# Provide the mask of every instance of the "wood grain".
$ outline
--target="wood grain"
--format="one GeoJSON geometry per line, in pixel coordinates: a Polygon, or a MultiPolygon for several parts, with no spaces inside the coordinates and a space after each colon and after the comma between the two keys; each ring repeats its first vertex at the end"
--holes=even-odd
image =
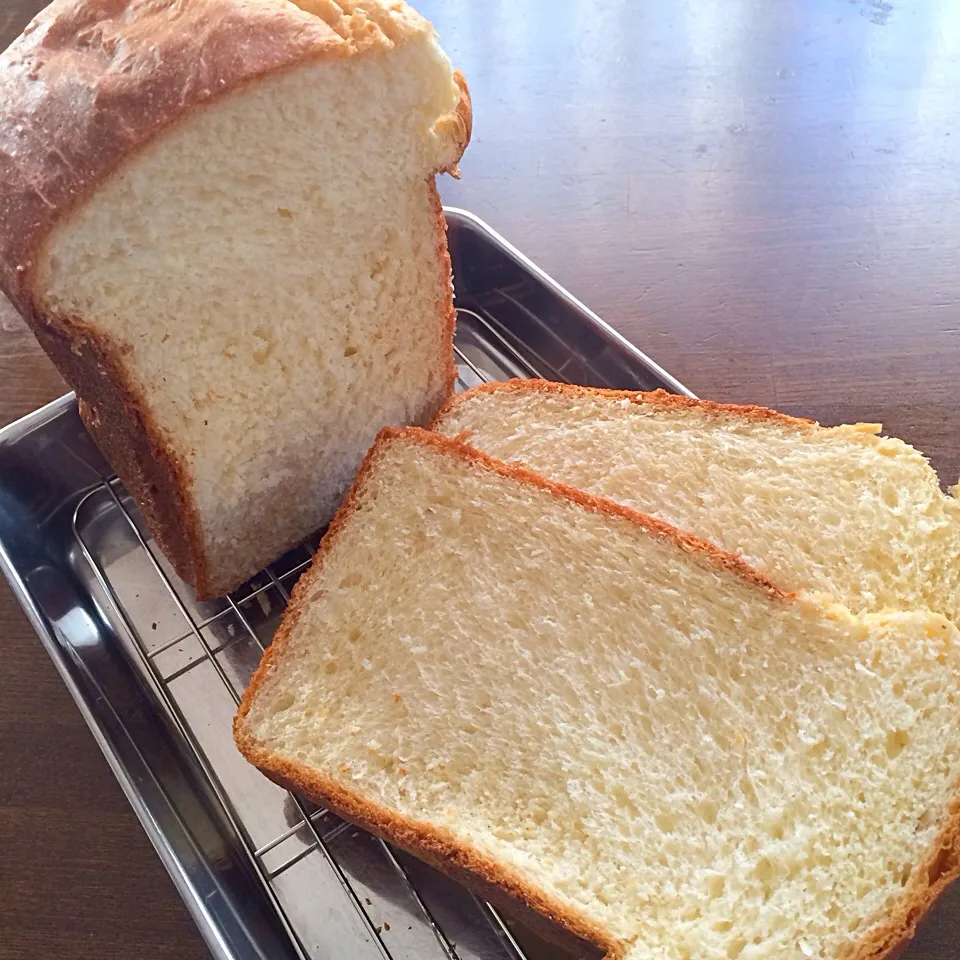
{"type": "MultiPolygon", "coordinates": [[[[470,80],[475,106],[475,138],[463,161],[463,181],[443,183],[444,199],[479,214],[696,392],[716,399],[764,404],[829,423],[875,419],[928,454],[946,482],[960,475],[960,431],[952,410],[960,356],[960,147],[956,99],[960,83],[960,22],[951,1],[789,0],[678,0],[512,1],[425,0],[419,6],[436,24],[449,54],[470,80]]],[[[0,684],[0,937],[5,958],[203,957],[205,949],[42,649],[5,588],[0,588],[0,631],[5,645],[0,684]]],[[[7,422],[62,393],[62,384],[17,317],[0,310],[0,422],[7,422]]],[[[943,960],[960,956],[960,892],[939,905],[907,956],[943,960]]],[[[0,46],[10,42],[39,4],[9,0],[0,14],[0,46]]]]}

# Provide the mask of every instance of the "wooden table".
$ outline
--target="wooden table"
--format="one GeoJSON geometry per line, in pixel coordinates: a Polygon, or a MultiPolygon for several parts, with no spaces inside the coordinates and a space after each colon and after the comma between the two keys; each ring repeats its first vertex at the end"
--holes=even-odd
{"type": "MultiPolygon", "coordinates": [[[[424,1],[420,8],[434,19],[448,52],[470,79],[476,112],[475,138],[463,162],[463,181],[443,184],[445,200],[475,211],[701,396],[770,405],[827,422],[876,420],[925,451],[946,482],[960,473],[960,429],[955,413],[960,352],[960,26],[952,1],[789,0],[604,0],[424,1]]],[[[0,588],[0,864],[0,952],[6,958],[201,958],[206,951],[40,644],[4,586],[0,588]]],[[[64,385],[10,310],[0,313],[0,423],[8,422],[62,393],[64,385]]],[[[940,906],[909,955],[934,960],[960,957],[959,893],[940,906]]],[[[39,5],[29,0],[8,0],[0,17],[0,46],[11,40],[39,5]]]]}

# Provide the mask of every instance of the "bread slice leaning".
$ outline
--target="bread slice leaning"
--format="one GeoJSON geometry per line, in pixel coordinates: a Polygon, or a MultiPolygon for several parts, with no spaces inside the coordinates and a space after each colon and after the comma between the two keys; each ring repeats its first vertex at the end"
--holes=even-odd
{"type": "Polygon", "coordinates": [[[471,132],[467,89],[441,50],[431,27],[406,4],[375,0],[289,3],[284,0],[119,0],[109,3],[63,0],[46,9],[0,59],[0,283],[79,397],[84,422],[137,501],[154,536],[181,576],[204,598],[224,593],[330,519],[381,425],[426,422],[452,389],[454,315],[445,227],[433,174],[455,169],[471,132]]]}
{"type": "Polygon", "coordinates": [[[896,438],[880,437],[878,424],[857,424],[829,428],[763,408],[724,405],[665,394],[600,390],[534,380],[488,384],[452,398],[432,426],[445,435],[467,434],[469,443],[494,457],[522,464],[553,479],[611,499],[690,531],[743,558],[787,589],[825,592],[857,612],[926,607],[960,623],[960,500],[941,492],[936,474],[919,452],[896,438]]]}
{"type": "Polygon", "coordinates": [[[234,726],[237,746],[262,772],[435,864],[495,900],[511,902],[618,957],[682,960],[694,958],[877,958],[910,936],[920,915],[958,871],[958,774],[960,770],[960,634],[948,620],[926,611],[854,617],[841,607],[786,593],[735,557],[649,517],[491,459],[456,441],[410,428],[382,433],[295,594],[278,633],[242,701],[234,726]]]}

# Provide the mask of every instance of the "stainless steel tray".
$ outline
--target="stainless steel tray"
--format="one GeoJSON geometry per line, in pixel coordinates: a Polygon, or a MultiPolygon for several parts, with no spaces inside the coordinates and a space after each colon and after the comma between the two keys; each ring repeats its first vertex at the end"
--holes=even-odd
{"type": "MultiPolygon", "coordinates": [[[[293,583],[309,562],[317,537],[298,547],[224,600],[199,604],[154,548],[131,501],[86,434],[70,395],[0,431],[0,566],[71,693],[215,957],[230,960],[294,958],[515,960],[556,954],[459,887],[407,856],[270,783],[244,761],[233,747],[230,726],[236,703],[278,622],[293,583]]],[[[461,388],[486,380],[530,375],[601,386],[689,392],[475,217],[451,208],[447,212],[458,312],[457,350],[461,388]]]]}

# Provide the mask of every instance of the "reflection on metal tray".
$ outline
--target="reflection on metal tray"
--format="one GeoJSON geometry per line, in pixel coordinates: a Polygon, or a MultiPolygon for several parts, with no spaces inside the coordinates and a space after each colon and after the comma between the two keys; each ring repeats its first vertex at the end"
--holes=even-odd
{"type": "MultiPolygon", "coordinates": [[[[79,422],[74,398],[65,397],[0,432],[0,565],[69,689],[213,953],[223,960],[296,958],[517,960],[558,955],[473,896],[424,865],[266,780],[239,756],[229,729],[237,701],[274,631],[294,582],[308,564],[317,538],[299,546],[225,599],[199,604],[154,548],[127,493],[110,471],[79,422]]],[[[457,355],[461,388],[487,380],[535,376],[602,386],[683,391],[682,387],[474,217],[462,211],[448,210],[458,310],[457,355]]]]}

